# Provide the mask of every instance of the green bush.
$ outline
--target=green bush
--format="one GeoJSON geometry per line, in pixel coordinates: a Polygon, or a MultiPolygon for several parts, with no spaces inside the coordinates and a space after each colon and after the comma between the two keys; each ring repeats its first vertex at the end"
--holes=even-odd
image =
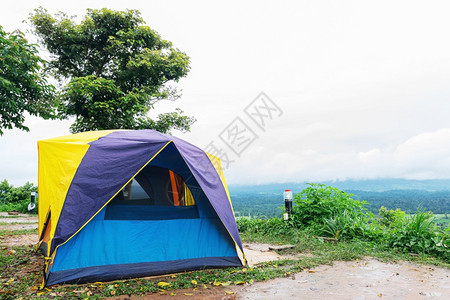
{"type": "Polygon", "coordinates": [[[293,214],[293,221],[296,226],[300,228],[308,227],[313,228],[316,234],[338,238],[349,239],[369,235],[371,229],[368,225],[368,220],[374,216],[365,208],[366,202],[353,199],[353,195],[347,193],[336,188],[320,184],[308,184],[308,187],[304,189],[301,193],[295,195],[293,214]]]}
{"type": "Polygon", "coordinates": [[[345,211],[342,213],[334,216],[330,218],[326,218],[323,225],[317,227],[316,231],[325,236],[334,237],[337,239],[341,239],[345,240],[350,239],[354,239],[373,240],[376,236],[380,235],[379,231],[371,225],[368,221],[367,217],[363,215],[354,215],[351,213],[345,211]]]}
{"type": "Polygon", "coordinates": [[[377,221],[380,225],[384,226],[389,227],[400,222],[404,219],[405,216],[405,212],[400,210],[398,207],[396,210],[388,210],[386,207],[382,206],[379,210],[379,218],[377,221]]]}
{"type": "Polygon", "coordinates": [[[396,219],[391,223],[385,227],[386,233],[384,238],[387,246],[399,249],[405,252],[418,253],[426,253],[450,259],[450,239],[449,234],[433,223],[433,213],[422,210],[418,210],[414,215],[401,215],[397,214],[396,219]]]}
{"type": "Polygon", "coordinates": [[[31,212],[28,211],[28,206],[30,202],[30,200],[23,200],[13,203],[0,203],[0,211],[6,212],[11,211],[17,211],[21,213],[30,213],[37,214],[38,212],[38,208],[37,210],[38,205],[38,201],[35,202],[36,206],[36,208],[31,212]]]}
{"type": "MultiPolygon", "coordinates": [[[[33,184],[28,182],[24,185],[20,187],[15,187],[9,184],[5,178],[0,184],[0,211],[18,211],[24,213],[28,212],[27,208],[30,201],[30,194],[33,190],[33,192],[37,192],[37,188],[33,184]]],[[[37,200],[36,203],[36,208],[33,212],[37,213],[37,200]]]]}
{"type": "Polygon", "coordinates": [[[301,193],[295,195],[294,200],[295,205],[293,208],[294,219],[297,224],[301,226],[304,225],[309,226],[315,224],[324,224],[325,219],[332,218],[341,215],[345,212],[351,217],[361,217],[370,216],[366,208],[365,209],[366,202],[357,200],[352,198],[354,195],[341,191],[337,188],[328,186],[323,184],[308,184],[307,188],[303,189],[301,193]]]}

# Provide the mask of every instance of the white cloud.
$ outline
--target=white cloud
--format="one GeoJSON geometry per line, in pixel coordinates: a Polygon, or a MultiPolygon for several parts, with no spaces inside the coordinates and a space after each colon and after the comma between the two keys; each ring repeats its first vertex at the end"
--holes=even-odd
{"type": "Polygon", "coordinates": [[[359,152],[357,155],[358,160],[364,163],[366,163],[374,160],[378,158],[381,152],[379,149],[375,148],[366,152],[359,152]]]}
{"type": "MultiPolygon", "coordinates": [[[[184,96],[177,102],[157,103],[155,114],[179,108],[198,119],[189,134],[175,134],[201,147],[216,139],[219,133],[237,116],[243,116],[243,109],[263,90],[283,111],[283,116],[270,122],[264,132],[254,128],[259,137],[227,170],[227,181],[237,183],[388,177],[429,178],[450,178],[448,118],[450,114],[450,40],[445,38],[450,21],[447,15],[450,5],[447,1],[376,1],[318,1],[312,2],[290,1],[229,1],[225,4],[202,1],[89,1],[17,0],[0,10],[0,24],[8,30],[19,28],[24,31],[29,28],[22,22],[35,7],[41,5],[53,13],[61,10],[70,14],[84,15],[85,8],[139,9],[149,25],[191,57],[192,69],[188,77],[179,82],[184,96]]],[[[8,131],[0,139],[0,178],[6,178],[18,185],[37,177],[37,140],[67,134],[69,122],[50,122],[28,117],[31,132],[8,131]]]]}
{"type": "Polygon", "coordinates": [[[421,179],[432,178],[450,178],[450,128],[443,128],[437,131],[424,133],[414,136],[398,146],[395,152],[396,162],[396,167],[398,170],[400,176],[407,178],[421,179]]]}

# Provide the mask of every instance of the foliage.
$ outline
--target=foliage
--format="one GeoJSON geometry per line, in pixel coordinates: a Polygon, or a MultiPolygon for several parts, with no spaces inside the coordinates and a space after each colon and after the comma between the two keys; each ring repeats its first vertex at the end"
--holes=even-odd
{"type": "Polygon", "coordinates": [[[437,225],[441,227],[442,229],[449,228],[450,228],[450,218],[448,214],[434,214],[434,217],[433,222],[437,225]]]}
{"type": "Polygon", "coordinates": [[[11,129],[15,127],[29,132],[29,128],[24,124],[26,111],[32,115],[39,116],[45,119],[55,118],[55,112],[54,87],[47,83],[47,76],[42,72],[45,61],[38,56],[37,46],[28,42],[25,38],[23,33],[19,31],[11,33],[6,33],[0,25],[0,135],[4,135],[2,129],[6,128],[11,129]]]}
{"type": "Polygon", "coordinates": [[[405,215],[405,211],[401,211],[398,207],[396,210],[388,210],[386,207],[382,206],[379,210],[379,219],[377,220],[379,224],[383,225],[388,227],[394,224],[396,224],[400,222],[404,219],[405,215]]]}
{"type": "Polygon", "coordinates": [[[319,226],[315,226],[316,230],[315,230],[318,234],[339,239],[351,239],[358,238],[366,240],[369,240],[379,235],[379,231],[368,223],[367,217],[360,215],[354,215],[351,213],[345,211],[340,214],[335,215],[332,217],[324,219],[323,225],[319,226]]]}
{"type": "Polygon", "coordinates": [[[273,235],[281,237],[289,234],[292,229],[292,222],[288,221],[286,222],[279,218],[262,219],[242,217],[237,219],[238,230],[241,232],[253,233],[257,233],[263,235],[273,235]]]}
{"type": "Polygon", "coordinates": [[[411,214],[415,213],[417,209],[421,207],[427,210],[433,211],[433,213],[444,214],[450,212],[450,190],[445,190],[436,191],[418,190],[390,190],[381,192],[352,190],[347,191],[357,195],[356,199],[365,199],[368,203],[367,208],[374,213],[377,213],[381,206],[394,210],[398,208],[401,210],[411,214]]]}
{"type": "Polygon", "coordinates": [[[148,113],[158,101],[166,99],[175,100],[181,96],[173,85],[189,73],[189,56],[173,47],[172,43],[162,39],[158,33],[145,25],[138,11],[134,10],[120,11],[88,9],[85,18],[78,24],[64,13],[60,13],[53,17],[44,8],[39,8],[29,17],[36,33],[52,56],[49,66],[61,83],[69,79],[69,83],[59,92],[59,112],[62,117],[76,116],[71,128],[72,132],[118,128],[133,129],[156,129],[163,132],[169,132],[171,128],[188,131],[195,118],[183,116],[181,110],[165,114],[160,114],[157,120],[150,119],[148,113]]]}
{"type": "Polygon", "coordinates": [[[37,187],[32,183],[28,182],[26,183],[22,186],[17,188],[12,185],[10,185],[6,179],[1,182],[0,183],[0,202],[9,203],[13,203],[18,202],[22,200],[29,200],[30,198],[30,192],[37,192],[37,187]]]}
{"type": "Polygon", "coordinates": [[[433,214],[424,210],[418,210],[415,214],[411,215],[399,214],[398,212],[392,211],[396,216],[394,220],[386,226],[386,225],[383,226],[384,234],[382,242],[386,243],[387,247],[391,247],[396,248],[402,251],[414,253],[425,253],[435,255],[450,260],[450,235],[439,227],[433,223],[433,214]]]}
{"type": "Polygon", "coordinates": [[[326,220],[336,218],[337,216],[341,217],[345,213],[347,218],[364,218],[369,215],[364,206],[366,202],[353,199],[353,195],[347,193],[336,188],[322,184],[308,184],[308,187],[294,197],[293,217],[298,226],[310,226],[320,224],[320,225],[324,224],[326,220]]]}
{"type": "MultiPolygon", "coordinates": [[[[0,211],[18,211],[24,213],[29,213],[27,208],[30,201],[30,194],[33,190],[33,192],[37,192],[37,187],[33,184],[29,182],[20,187],[15,187],[9,184],[5,178],[0,184],[0,211]]],[[[33,211],[37,214],[37,208],[33,211]]],[[[36,205],[37,207],[37,200],[36,205]]]]}
{"type": "Polygon", "coordinates": [[[444,231],[433,223],[433,214],[424,210],[418,210],[415,214],[409,215],[399,209],[389,210],[384,207],[380,208],[378,219],[374,217],[372,213],[365,209],[365,202],[361,202],[352,198],[352,196],[335,188],[319,184],[311,184],[295,197],[294,213],[291,220],[286,222],[278,218],[267,219],[263,220],[247,218],[238,218],[238,229],[248,238],[257,240],[263,238],[268,238],[277,241],[295,240],[295,236],[299,236],[301,231],[303,235],[316,235],[333,238],[337,241],[364,241],[387,251],[392,249],[403,252],[430,255],[446,260],[450,260],[450,238],[449,231],[444,231]]]}

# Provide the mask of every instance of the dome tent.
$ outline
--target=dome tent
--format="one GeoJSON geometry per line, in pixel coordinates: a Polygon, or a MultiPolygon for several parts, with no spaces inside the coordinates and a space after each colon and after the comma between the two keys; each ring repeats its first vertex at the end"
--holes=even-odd
{"type": "Polygon", "coordinates": [[[219,159],[178,138],[151,130],[111,130],[105,131],[86,132],[46,140],[38,141],[39,163],[38,187],[39,191],[39,243],[46,256],[44,286],[63,283],[103,281],[163,274],[203,268],[218,267],[243,266],[238,253],[243,255],[241,242],[219,159]]]}

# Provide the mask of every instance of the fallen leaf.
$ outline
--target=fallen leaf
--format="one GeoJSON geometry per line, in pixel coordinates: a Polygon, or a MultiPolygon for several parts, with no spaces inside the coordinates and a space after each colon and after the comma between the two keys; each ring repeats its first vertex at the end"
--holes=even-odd
{"type": "Polygon", "coordinates": [[[245,284],[245,281],[235,281],[234,284],[237,285],[241,285],[245,284]]]}
{"type": "Polygon", "coordinates": [[[177,275],[171,275],[171,278],[177,278],[177,275]]]}
{"type": "Polygon", "coordinates": [[[156,284],[160,287],[166,287],[170,286],[170,283],[162,281],[160,282],[159,282],[156,284]]]}
{"type": "Polygon", "coordinates": [[[170,296],[176,296],[176,294],[177,293],[174,292],[170,293],[170,296]]]}
{"type": "Polygon", "coordinates": [[[191,280],[191,283],[195,285],[197,285],[197,281],[195,280],[191,280]]]}
{"type": "Polygon", "coordinates": [[[222,284],[222,283],[215,280],[213,283],[213,285],[217,286],[221,286],[222,284]]]}
{"type": "Polygon", "coordinates": [[[194,294],[192,293],[184,293],[184,295],[188,296],[192,296],[194,294]]]}
{"type": "Polygon", "coordinates": [[[225,290],[225,293],[228,294],[235,294],[235,292],[231,291],[229,291],[225,290]]]}
{"type": "Polygon", "coordinates": [[[380,293],[376,295],[379,297],[382,297],[382,293],[380,293]]]}
{"type": "Polygon", "coordinates": [[[222,283],[222,286],[228,286],[233,282],[230,281],[226,281],[228,282],[222,283]]]}
{"type": "Polygon", "coordinates": [[[252,278],[249,282],[250,286],[251,285],[255,282],[254,281],[252,278]]]}
{"type": "Polygon", "coordinates": [[[110,294],[113,296],[117,293],[115,292],[117,291],[113,290],[109,292],[111,293],[110,294]]]}
{"type": "Polygon", "coordinates": [[[33,286],[32,285],[31,290],[35,291],[39,289],[38,288],[37,286],[33,286]]]}
{"type": "Polygon", "coordinates": [[[312,270],[308,270],[309,273],[315,273],[317,271],[312,270]]]}
{"type": "Polygon", "coordinates": [[[40,296],[44,294],[46,293],[44,292],[39,292],[35,295],[40,296]]]}

